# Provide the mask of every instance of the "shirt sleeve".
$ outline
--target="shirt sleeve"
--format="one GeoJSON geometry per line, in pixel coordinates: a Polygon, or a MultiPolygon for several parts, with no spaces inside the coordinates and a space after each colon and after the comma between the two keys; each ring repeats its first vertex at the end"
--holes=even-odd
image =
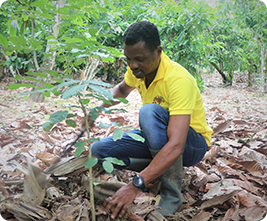
{"type": "Polygon", "coordinates": [[[136,87],[135,82],[136,80],[132,73],[132,72],[128,66],[127,65],[127,70],[124,77],[125,82],[128,86],[132,87],[136,87]]]}
{"type": "Polygon", "coordinates": [[[182,78],[176,78],[171,81],[169,81],[169,85],[167,87],[169,98],[169,107],[170,115],[190,115],[192,114],[195,107],[196,100],[196,96],[194,83],[193,80],[188,77],[184,77],[182,78]]]}

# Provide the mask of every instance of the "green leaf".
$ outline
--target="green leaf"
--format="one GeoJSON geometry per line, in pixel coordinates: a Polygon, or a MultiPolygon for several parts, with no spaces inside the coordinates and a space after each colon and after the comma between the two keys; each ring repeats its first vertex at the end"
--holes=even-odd
{"type": "Polygon", "coordinates": [[[78,157],[84,152],[85,148],[86,147],[78,147],[75,151],[74,156],[77,157],[78,157]]]}
{"type": "Polygon", "coordinates": [[[76,122],[73,120],[66,120],[66,122],[65,120],[66,124],[74,128],[76,127],[76,122]]]}
{"type": "Polygon", "coordinates": [[[83,152],[85,149],[85,145],[88,144],[84,141],[80,141],[78,142],[73,146],[77,147],[77,148],[74,154],[75,157],[79,157],[83,152]]]}
{"type": "Polygon", "coordinates": [[[87,143],[88,142],[81,140],[83,141],[78,141],[74,146],[78,148],[79,147],[84,147],[87,143]]]}
{"type": "Polygon", "coordinates": [[[37,72],[27,71],[29,72],[24,73],[28,75],[33,75],[34,76],[48,79],[48,77],[44,74],[40,73],[42,72],[37,72]]]}
{"type": "Polygon", "coordinates": [[[86,85],[75,85],[77,86],[73,86],[64,92],[62,97],[64,98],[62,99],[66,99],[72,96],[75,96],[80,92],[85,89],[86,85]]]}
{"type": "Polygon", "coordinates": [[[62,79],[65,81],[58,86],[60,88],[67,86],[71,86],[71,85],[79,83],[81,81],[69,79],[62,79]]]}
{"type": "Polygon", "coordinates": [[[114,169],[114,168],[113,164],[107,161],[104,161],[102,165],[106,172],[111,173],[114,169]]]}
{"type": "Polygon", "coordinates": [[[9,40],[16,46],[20,46],[25,47],[26,45],[26,41],[24,37],[25,36],[13,36],[15,37],[10,37],[9,40]]]}
{"type": "Polygon", "coordinates": [[[49,91],[45,91],[41,93],[46,97],[50,97],[50,92],[49,91]]]}
{"type": "Polygon", "coordinates": [[[35,78],[27,76],[26,78],[25,76],[25,80],[32,81],[41,82],[41,81],[35,78]]]}
{"type": "Polygon", "coordinates": [[[58,83],[62,83],[64,81],[62,79],[58,78],[52,78],[51,81],[54,81],[58,83]]]}
{"type": "Polygon", "coordinates": [[[89,168],[95,166],[97,164],[98,160],[97,158],[93,157],[89,159],[88,159],[85,164],[85,168],[89,168]]]}
{"type": "Polygon", "coordinates": [[[126,134],[132,138],[137,141],[140,141],[144,143],[145,139],[141,136],[137,134],[129,132],[126,132],[126,134]]]}
{"type": "Polygon", "coordinates": [[[45,132],[49,132],[52,128],[54,125],[54,123],[48,122],[47,122],[42,125],[43,129],[45,132]]]}
{"type": "Polygon", "coordinates": [[[99,126],[100,126],[100,128],[104,129],[110,127],[110,125],[106,124],[101,122],[99,126]]]}
{"type": "Polygon", "coordinates": [[[76,116],[78,115],[76,114],[70,114],[72,113],[68,114],[67,118],[77,117],[76,116]]]}
{"type": "Polygon", "coordinates": [[[109,162],[115,164],[119,165],[124,166],[125,164],[123,161],[113,157],[108,157],[104,158],[104,160],[109,162]]]}
{"type": "Polygon", "coordinates": [[[42,41],[37,40],[35,39],[30,40],[33,41],[31,43],[33,48],[37,50],[41,50],[42,48],[42,41]]]}
{"type": "Polygon", "coordinates": [[[68,111],[59,111],[57,112],[56,112],[51,115],[49,119],[51,123],[58,123],[64,120],[68,115],[68,111]]]}
{"type": "Polygon", "coordinates": [[[111,126],[120,126],[118,127],[122,126],[122,124],[115,122],[111,122],[111,126]]]}
{"type": "Polygon", "coordinates": [[[118,100],[123,103],[126,104],[128,103],[128,100],[124,98],[116,98],[113,100],[118,100]]]}
{"type": "Polygon", "coordinates": [[[29,84],[10,84],[9,87],[10,90],[19,89],[17,88],[24,87],[28,88],[31,87],[35,87],[35,85],[29,84]]]}
{"type": "Polygon", "coordinates": [[[90,103],[90,99],[82,99],[83,106],[84,105],[85,105],[89,103],[90,103]]]}
{"type": "Polygon", "coordinates": [[[14,79],[19,80],[24,78],[20,75],[17,75],[14,79]]]}
{"type": "Polygon", "coordinates": [[[101,95],[103,95],[107,98],[111,100],[113,100],[113,94],[111,93],[112,92],[103,87],[95,85],[88,85],[88,87],[95,91],[97,93],[101,95]]]}
{"type": "Polygon", "coordinates": [[[0,43],[3,47],[8,48],[8,42],[6,38],[6,37],[1,34],[0,35],[0,43]]]}
{"type": "Polygon", "coordinates": [[[59,75],[57,71],[49,70],[44,72],[46,72],[46,73],[55,77],[59,77],[59,75]]]}
{"type": "Polygon", "coordinates": [[[124,131],[120,129],[116,129],[113,133],[113,136],[112,137],[114,141],[115,141],[122,138],[124,133],[124,131]]]}
{"type": "Polygon", "coordinates": [[[92,84],[105,87],[112,87],[112,85],[108,83],[102,82],[104,81],[90,80],[86,80],[85,83],[88,84],[92,84]]]}
{"type": "Polygon", "coordinates": [[[90,137],[89,142],[96,142],[101,140],[98,138],[91,138],[90,137]]]}
{"type": "Polygon", "coordinates": [[[97,119],[98,115],[98,110],[97,112],[96,108],[94,108],[90,110],[89,115],[90,113],[90,118],[93,120],[97,119]]]}
{"type": "Polygon", "coordinates": [[[49,89],[54,88],[54,85],[49,83],[43,82],[42,81],[42,85],[49,89]]]}

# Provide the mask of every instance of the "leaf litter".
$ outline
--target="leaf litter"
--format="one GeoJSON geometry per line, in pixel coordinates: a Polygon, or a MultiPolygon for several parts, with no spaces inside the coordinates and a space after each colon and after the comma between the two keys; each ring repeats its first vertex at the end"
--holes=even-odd
{"type": "MultiPolygon", "coordinates": [[[[76,114],[77,128],[72,128],[64,122],[56,124],[50,132],[44,132],[41,125],[48,121],[50,114],[74,104],[78,101],[71,99],[63,102],[60,98],[53,96],[41,104],[33,103],[28,99],[19,95],[29,89],[22,88],[12,91],[8,90],[9,80],[0,84],[0,194],[0,207],[1,215],[7,220],[91,220],[91,207],[89,199],[88,172],[83,166],[87,159],[88,150],[86,149],[81,157],[75,158],[73,149],[64,159],[60,157],[65,147],[79,135],[82,118],[82,112],[78,109],[71,110],[76,114]]],[[[167,217],[165,220],[215,220],[220,221],[243,220],[262,220],[267,214],[267,96],[261,97],[253,90],[236,83],[231,87],[224,87],[219,84],[220,78],[214,74],[203,76],[206,89],[202,94],[208,122],[214,131],[210,147],[202,161],[194,167],[184,168],[183,192],[183,210],[167,217]]],[[[99,166],[95,166],[93,170],[93,178],[95,183],[100,185],[95,185],[96,210],[97,220],[110,220],[110,214],[104,215],[103,201],[131,179],[138,172],[127,170],[114,170],[111,174],[107,173],[99,166]]],[[[113,114],[100,114],[95,126],[91,131],[91,137],[100,138],[111,135],[119,126],[100,128],[100,122],[109,125],[113,122],[119,123],[126,127],[138,127],[138,111],[142,105],[139,96],[135,90],[128,98],[128,105],[120,105],[115,108],[125,108],[127,112],[117,112],[113,114]]],[[[134,202],[128,209],[126,215],[116,220],[164,220],[162,216],[156,213],[154,205],[160,200],[159,189],[159,181],[157,180],[149,185],[149,193],[140,193],[134,202]]],[[[87,108],[92,107],[98,103],[92,101],[87,108]]],[[[81,140],[88,141],[87,135],[82,135],[81,140]]]]}

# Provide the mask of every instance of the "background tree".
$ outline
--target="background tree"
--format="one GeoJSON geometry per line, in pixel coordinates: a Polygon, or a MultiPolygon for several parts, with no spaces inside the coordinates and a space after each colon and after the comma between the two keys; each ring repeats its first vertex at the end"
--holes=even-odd
{"type": "Polygon", "coordinates": [[[47,77],[53,73],[55,78],[69,77],[74,78],[80,75],[81,71],[88,73],[87,69],[93,69],[99,77],[110,82],[121,80],[126,69],[126,64],[122,54],[122,36],[128,26],[133,22],[145,19],[155,23],[159,27],[164,52],[174,60],[185,66],[196,79],[201,90],[204,89],[200,73],[207,70],[218,72],[222,77],[222,81],[226,84],[231,84],[236,71],[249,73],[249,85],[252,85],[252,77],[258,78],[264,91],[264,82],[265,74],[264,70],[266,59],[266,13],[267,9],[260,0],[246,1],[237,0],[233,1],[217,1],[216,5],[212,7],[205,1],[190,0],[186,2],[182,1],[162,1],[150,0],[145,2],[141,1],[92,1],[89,5],[87,1],[66,1],[63,8],[56,9],[56,5],[46,0],[22,0],[18,2],[11,0],[4,3],[0,11],[1,15],[0,21],[2,34],[0,38],[1,52],[4,59],[4,64],[11,69],[14,77],[18,74],[40,75],[41,71],[37,71],[39,65],[40,69],[45,62],[53,56],[45,51],[48,47],[50,52],[56,54],[55,63],[52,68],[53,72],[49,68],[43,68],[51,72],[45,72],[47,77]],[[51,35],[52,28],[56,24],[53,20],[56,15],[60,15],[60,23],[57,38],[51,35]]]}

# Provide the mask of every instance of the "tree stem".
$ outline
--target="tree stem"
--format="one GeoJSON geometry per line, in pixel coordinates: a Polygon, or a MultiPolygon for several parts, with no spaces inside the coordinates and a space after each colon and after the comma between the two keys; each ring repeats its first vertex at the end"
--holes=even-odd
{"type": "MultiPolygon", "coordinates": [[[[92,221],[96,221],[95,209],[94,196],[93,182],[92,171],[92,167],[90,167],[89,170],[89,181],[90,199],[91,207],[92,217],[92,221]]],[[[81,97],[78,94],[79,100],[80,105],[81,103],[82,110],[84,114],[85,118],[86,125],[86,129],[88,138],[88,149],[89,155],[88,153],[88,158],[89,160],[92,156],[91,147],[89,140],[90,140],[90,133],[89,126],[87,118],[88,117],[87,115],[85,106],[83,105],[81,97]]]]}

